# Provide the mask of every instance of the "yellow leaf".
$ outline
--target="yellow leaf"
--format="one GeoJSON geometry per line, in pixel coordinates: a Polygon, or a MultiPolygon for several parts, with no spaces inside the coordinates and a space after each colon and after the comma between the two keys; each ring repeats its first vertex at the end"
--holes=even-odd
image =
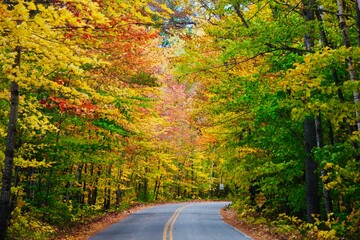
{"type": "Polygon", "coordinates": [[[27,20],[29,18],[29,14],[28,9],[25,9],[27,8],[23,5],[24,4],[20,2],[20,3],[17,4],[14,8],[15,11],[22,16],[24,20],[27,20]]]}
{"type": "Polygon", "coordinates": [[[44,19],[40,17],[39,16],[38,14],[36,17],[35,15],[34,22],[36,23],[42,28],[44,29],[46,27],[45,24],[46,24],[44,19]]]}
{"type": "Polygon", "coordinates": [[[37,9],[36,5],[32,2],[31,1],[28,5],[28,9],[31,10],[37,10],[37,9]]]}
{"type": "Polygon", "coordinates": [[[76,5],[76,8],[80,10],[83,10],[83,7],[80,3],[76,5]]]}

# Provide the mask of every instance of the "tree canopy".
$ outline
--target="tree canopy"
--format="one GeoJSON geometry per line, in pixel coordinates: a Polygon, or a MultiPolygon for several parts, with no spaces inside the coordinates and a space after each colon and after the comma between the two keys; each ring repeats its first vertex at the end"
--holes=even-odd
{"type": "Polygon", "coordinates": [[[328,1],[322,0],[256,0],[190,0],[186,1],[64,0],[53,1],[37,0],[4,1],[0,2],[0,137],[1,196],[0,201],[0,239],[36,239],[49,238],[62,228],[109,211],[119,211],[139,202],[230,197],[236,209],[249,219],[264,217],[279,225],[286,223],[295,227],[308,239],[355,239],[359,237],[360,199],[359,178],[359,80],[360,12],[359,1],[347,0],[328,1]]]}

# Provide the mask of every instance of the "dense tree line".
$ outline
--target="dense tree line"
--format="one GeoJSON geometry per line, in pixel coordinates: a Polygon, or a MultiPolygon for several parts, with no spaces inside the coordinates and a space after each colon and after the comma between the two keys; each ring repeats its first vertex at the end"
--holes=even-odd
{"type": "Polygon", "coordinates": [[[347,237],[352,240],[359,236],[359,104],[359,31],[360,27],[359,2],[348,0],[329,1],[315,0],[291,1],[268,1],[221,0],[217,1],[197,1],[197,11],[202,15],[201,25],[188,42],[185,53],[177,59],[179,79],[199,85],[199,112],[205,120],[197,122],[202,131],[215,138],[214,142],[218,145],[218,158],[223,159],[222,172],[241,210],[252,206],[266,216],[278,218],[281,213],[312,223],[307,230],[316,232],[318,238],[347,237]]]}

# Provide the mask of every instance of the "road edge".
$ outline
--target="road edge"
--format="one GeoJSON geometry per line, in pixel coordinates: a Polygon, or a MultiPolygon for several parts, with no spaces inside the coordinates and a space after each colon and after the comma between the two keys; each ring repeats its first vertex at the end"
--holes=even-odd
{"type": "Polygon", "coordinates": [[[257,227],[250,225],[252,224],[247,224],[246,222],[238,220],[236,216],[237,214],[232,209],[225,207],[220,210],[220,214],[222,218],[223,221],[238,230],[254,240],[275,240],[278,238],[275,238],[266,231],[265,230],[263,231],[257,227]]]}

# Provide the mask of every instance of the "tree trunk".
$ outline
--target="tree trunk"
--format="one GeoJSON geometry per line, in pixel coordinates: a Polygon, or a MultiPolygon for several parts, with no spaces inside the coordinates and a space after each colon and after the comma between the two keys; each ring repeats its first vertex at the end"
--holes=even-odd
{"type": "Polygon", "coordinates": [[[156,200],[158,199],[158,195],[161,181],[161,175],[159,178],[157,175],[154,188],[154,193],[153,193],[155,197],[155,201],[156,200]]]}
{"type": "MultiPolygon", "coordinates": [[[[11,213],[11,187],[13,164],[15,150],[16,134],[17,130],[16,129],[18,116],[19,96],[19,88],[17,82],[11,82],[10,87],[11,96],[10,99],[10,111],[6,144],[4,166],[3,174],[2,179],[2,185],[0,199],[0,239],[5,239],[7,233],[8,223],[11,213]]],[[[21,58],[21,48],[19,45],[15,50],[17,53],[14,65],[14,67],[20,66],[21,58]]]]}
{"type": "Polygon", "coordinates": [[[312,156],[311,150],[316,146],[316,133],[315,124],[313,118],[307,117],[304,122],[305,142],[305,148],[307,156],[306,155],[305,166],[306,192],[307,219],[310,223],[314,222],[312,215],[320,213],[320,203],[318,193],[318,176],[316,172],[317,165],[312,156]]]}
{"type": "Polygon", "coordinates": [[[10,212],[11,203],[10,205],[12,179],[13,163],[15,149],[16,133],[16,128],[18,115],[19,93],[18,87],[17,83],[13,82],[12,81],[10,90],[11,92],[11,105],[9,121],[6,143],[5,157],[4,164],[4,168],[2,180],[2,185],[0,201],[0,239],[4,239],[6,235],[8,224],[10,218],[11,210],[10,212]]]}
{"type": "MultiPolygon", "coordinates": [[[[87,182],[84,177],[84,180],[82,182],[82,192],[80,196],[80,205],[82,208],[85,204],[85,194],[87,187],[87,182]]],[[[88,165],[89,164],[85,163],[84,170],[84,175],[88,174],[87,173],[88,165]]]]}
{"type": "MultiPolygon", "coordinates": [[[[344,4],[343,0],[337,0],[338,11],[339,17],[338,15],[339,21],[339,25],[342,32],[342,35],[345,47],[347,48],[351,47],[350,38],[349,40],[348,32],[347,28],[344,8],[344,4]]],[[[359,94],[355,89],[353,92],[353,97],[356,108],[356,114],[357,130],[360,130],[360,113],[359,113],[357,105],[358,105],[360,100],[359,95],[359,94]]],[[[356,76],[355,69],[353,61],[351,57],[347,57],[346,60],[348,67],[348,71],[350,76],[350,80],[355,82],[356,81],[356,76]]],[[[358,4],[358,1],[355,2],[358,4]]]]}
{"type": "Polygon", "coordinates": [[[146,201],[148,200],[148,180],[145,176],[143,179],[143,200],[146,201]]]}
{"type": "Polygon", "coordinates": [[[104,191],[104,210],[106,210],[110,209],[111,201],[111,180],[110,182],[111,174],[111,168],[112,168],[111,164],[108,168],[107,174],[106,177],[107,178],[106,187],[104,191]]]}
{"type": "Polygon", "coordinates": [[[116,203],[115,205],[116,209],[119,207],[120,203],[122,200],[122,192],[120,188],[120,185],[118,185],[118,187],[115,193],[116,195],[116,203]]]}
{"type": "Polygon", "coordinates": [[[320,148],[324,147],[323,146],[323,138],[322,127],[322,123],[320,114],[320,112],[318,117],[317,115],[314,119],[315,126],[316,138],[316,146],[320,148]]]}
{"type": "Polygon", "coordinates": [[[96,205],[98,192],[98,184],[101,174],[101,173],[100,169],[97,169],[97,174],[95,180],[94,189],[92,190],[91,201],[91,205],[96,205]]]}
{"type": "MultiPolygon", "coordinates": [[[[318,194],[318,176],[316,172],[317,165],[313,158],[312,153],[312,149],[317,146],[317,137],[316,132],[315,121],[313,117],[306,117],[304,121],[304,131],[306,159],[305,160],[305,173],[306,195],[307,217],[308,222],[314,222],[312,215],[320,213],[320,202],[318,194]]],[[[304,8],[304,18],[308,23],[315,20],[315,10],[316,4],[315,0],[304,0],[302,1],[304,8]]],[[[307,51],[313,50],[314,42],[313,34],[311,31],[305,34],[304,40],[304,44],[307,51]]]]}
{"type": "Polygon", "coordinates": [[[77,178],[77,182],[80,189],[77,191],[76,192],[73,201],[73,205],[74,203],[76,207],[81,207],[82,188],[82,173],[84,165],[84,163],[79,163],[75,172],[75,178],[77,178]]]}
{"type": "MultiPolygon", "coordinates": [[[[322,187],[324,202],[326,213],[328,217],[330,213],[333,212],[332,201],[330,193],[325,187],[325,182],[322,181],[322,187]]],[[[323,146],[322,126],[322,124],[320,114],[318,114],[320,115],[313,120],[315,120],[315,124],[316,136],[317,147],[322,148],[323,146]]],[[[325,176],[327,172],[325,171],[327,170],[323,169],[321,171],[321,176],[325,176]]]]}
{"type": "Polygon", "coordinates": [[[88,205],[92,205],[91,196],[92,196],[93,186],[94,185],[93,180],[94,170],[93,172],[94,167],[93,163],[91,163],[90,168],[90,180],[91,178],[88,188],[88,205]]]}

